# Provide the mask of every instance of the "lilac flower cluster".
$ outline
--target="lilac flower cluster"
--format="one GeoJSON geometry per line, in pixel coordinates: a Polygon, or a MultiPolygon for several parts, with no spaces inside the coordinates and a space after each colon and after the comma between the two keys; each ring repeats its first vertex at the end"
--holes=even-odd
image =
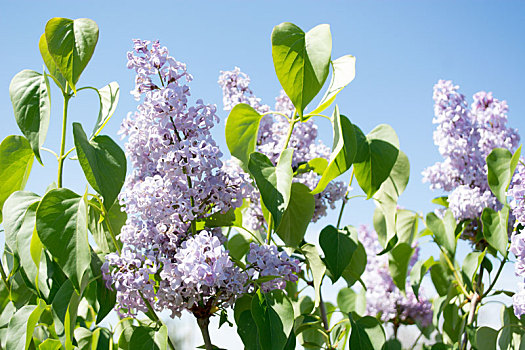
{"type": "Polygon", "coordinates": [[[488,187],[486,158],[494,148],[505,148],[514,153],[519,142],[519,136],[516,129],[506,127],[508,106],[505,101],[500,101],[494,98],[491,93],[479,92],[473,96],[473,102],[469,108],[465,95],[458,92],[459,87],[450,81],[440,80],[434,87],[433,99],[435,116],[432,122],[438,126],[434,132],[434,141],[445,161],[437,163],[423,171],[423,182],[429,182],[432,189],[441,189],[450,193],[448,197],[449,206],[458,221],[465,219],[478,219],[484,207],[498,208],[498,202],[488,187]]]}
{"type": "Polygon", "coordinates": [[[514,233],[511,238],[511,242],[510,251],[516,256],[515,271],[516,275],[520,277],[521,281],[518,285],[518,290],[516,294],[514,294],[513,299],[514,313],[519,317],[525,313],[525,235],[522,233],[514,233]]]}
{"type": "MultiPolygon", "coordinates": [[[[247,103],[261,114],[270,112],[269,106],[262,104],[260,99],[255,96],[249,86],[250,78],[237,67],[232,71],[222,71],[218,81],[222,88],[223,94],[224,109],[229,110],[239,103],[247,103]]],[[[288,145],[288,147],[295,149],[291,165],[295,167],[314,158],[329,158],[331,151],[322,141],[317,139],[318,129],[311,118],[307,122],[296,123],[288,145]]],[[[282,114],[272,114],[263,117],[260,124],[256,150],[267,155],[275,164],[285,143],[289,124],[288,120],[282,114]]],[[[314,222],[326,215],[328,207],[334,210],[336,202],[344,197],[346,192],[346,184],[341,181],[332,181],[323,192],[315,196],[315,210],[313,218],[314,222]]],[[[243,225],[256,232],[262,230],[264,221],[257,192],[250,199],[251,205],[245,212],[243,225]]],[[[275,111],[283,114],[291,117],[294,112],[294,107],[287,95],[281,90],[275,104],[275,111]]],[[[319,176],[312,171],[295,177],[294,181],[301,182],[313,190],[319,180],[319,176]]],[[[241,172],[240,168],[233,161],[226,164],[230,169],[228,173],[241,172]]]]}
{"type": "Polygon", "coordinates": [[[268,292],[275,289],[285,289],[287,280],[294,283],[298,281],[297,273],[301,271],[298,260],[292,258],[284,251],[279,252],[276,246],[264,245],[259,245],[255,243],[251,243],[249,252],[246,257],[248,271],[253,278],[256,279],[267,276],[281,276],[265,282],[260,285],[263,292],[268,292]]]}
{"type": "Polygon", "coordinates": [[[132,94],[137,98],[144,97],[135,114],[128,115],[119,132],[128,138],[125,148],[133,170],[127,178],[119,198],[129,217],[119,236],[123,244],[122,254],[109,254],[103,270],[106,282],[117,290],[118,308],[122,314],[132,315],[139,311],[146,311],[146,301],[158,310],[169,309],[175,316],[185,309],[194,311],[195,307],[229,305],[242,293],[247,278],[246,274],[234,266],[218,237],[206,231],[196,232],[195,227],[191,230],[192,222],[218,212],[224,212],[241,205],[244,197],[250,195],[251,188],[242,176],[222,171],[221,153],[209,130],[219,121],[215,107],[197,100],[194,105],[189,105],[190,90],[187,84],[193,78],[186,72],[186,66],[168,55],[168,50],[157,42],[134,40],[134,50],[128,53],[128,67],[136,71],[136,84],[132,94]]]}
{"type": "MultiPolygon", "coordinates": [[[[395,285],[389,272],[387,255],[376,255],[383,249],[380,245],[378,241],[377,233],[363,224],[358,230],[359,239],[365,248],[367,255],[367,266],[362,278],[366,286],[367,314],[380,317],[382,321],[386,322],[396,320],[402,324],[411,324],[418,323],[422,326],[425,327],[431,324],[433,314],[431,304],[428,300],[423,297],[424,291],[420,290],[419,301],[412,291],[408,279],[406,283],[406,295],[404,295],[395,285]]],[[[417,247],[409,265],[409,269],[414,265],[418,258],[418,251],[417,247]]]]}

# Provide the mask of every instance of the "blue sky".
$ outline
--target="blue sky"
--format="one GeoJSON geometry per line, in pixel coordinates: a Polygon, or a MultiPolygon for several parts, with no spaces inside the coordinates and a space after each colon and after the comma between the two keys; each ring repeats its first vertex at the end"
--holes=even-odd
{"type": "MultiPolygon", "coordinates": [[[[401,146],[411,161],[411,180],[399,203],[407,208],[425,212],[434,209],[429,200],[440,194],[429,190],[427,185],[421,183],[421,170],[439,160],[439,155],[432,139],[433,124],[432,86],[439,79],[450,79],[461,86],[461,90],[467,97],[480,90],[493,91],[495,97],[507,100],[510,107],[509,125],[525,131],[525,66],[523,62],[525,55],[525,4],[517,1],[498,2],[478,1],[294,1],[173,1],[169,2],[107,1],[3,1],[0,11],[0,37],[4,43],[4,54],[0,55],[0,114],[2,118],[1,139],[11,134],[20,134],[14,119],[8,93],[9,80],[19,71],[26,68],[42,71],[42,64],[37,45],[47,20],[53,17],[87,17],[95,20],[100,28],[100,38],[94,56],[77,85],[101,87],[111,81],[117,81],[121,87],[120,105],[104,133],[117,139],[116,131],[123,117],[137,106],[129,92],[134,84],[134,74],[126,69],[126,52],[131,48],[131,38],[159,39],[178,60],[186,62],[194,80],[191,86],[193,96],[218,105],[222,124],[214,132],[226,154],[223,127],[226,113],[222,111],[221,91],[216,82],[220,70],[228,70],[237,65],[252,78],[254,92],[271,106],[280,88],[274,73],[271,57],[270,34],[273,26],[285,21],[293,22],[306,30],[320,23],[330,23],[333,37],[333,59],[348,53],[357,57],[356,79],[339,96],[337,102],[341,111],[366,132],[381,123],[389,123],[398,132],[401,146]]],[[[85,129],[91,129],[98,113],[96,96],[91,91],[82,91],[70,104],[69,128],[74,120],[81,122],[85,129]]],[[[56,178],[56,165],[53,157],[45,154],[45,169],[36,163],[27,188],[40,193],[56,178]]],[[[348,206],[344,222],[350,224],[371,223],[373,203],[355,199],[348,206]]],[[[46,147],[58,149],[61,103],[57,90],[53,90],[52,119],[46,147]]],[[[80,168],[74,161],[67,161],[65,185],[82,192],[85,184],[80,168]]],[[[331,145],[331,130],[325,121],[320,120],[320,134],[326,144],[331,145]]],[[[313,241],[322,224],[313,226],[309,236],[313,241]]],[[[512,269],[507,274],[512,281],[512,269]]],[[[70,129],[68,143],[72,143],[70,129]]],[[[328,219],[336,220],[333,213],[328,219]]]]}

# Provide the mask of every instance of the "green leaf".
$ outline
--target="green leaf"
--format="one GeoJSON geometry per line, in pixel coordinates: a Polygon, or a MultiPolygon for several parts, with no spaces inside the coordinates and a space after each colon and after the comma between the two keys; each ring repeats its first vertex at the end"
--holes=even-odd
{"type": "Polygon", "coordinates": [[[296,108],[298,114],[302,117],[305,108],[321,89],[328,76],[332,45],[330,29],[329,25],[325,24],[318,25],[306,33],[294,24],[285,22],[274,27],[271,37],[273,62],[277,76],[284,90],[296,108]]]}
{"type": "Polygon", "coordinates": [[[519,160],[519,158],[521,151],[521,145],[514,155],[508,150],[503,148],[494,148],[486,159],[488,171],[487,177],[490,188],[499,201],[504,204],[506,203],[506,193],[519,160]]]}
{"type": "Polygon", "coordinates": [[[321,158],[317,157],[319,158],[314,158],[308,161],[309,162],[300,163],[295,172],[294,175],[296,175],[310,172],[311,171],[321,176],[326,169],[328,165],[328,161],[324,158],[321,158]]]}
{"type": "Polygon", "coordinates": [[[58,340],[49,338],[40,344],[38,349],[41,350],[57,350],[61,349],[61,342],[58,340]]]}
{"type": "Polygon", "coordinates": [[[46,283],[42,283],[43,290],[42,291],[39,285],[39,270],[41,258],[42,246],[35,229],[36,212],[39,202],[33,202],[27,209],[23,218],[23,222],[16,236],[17,242],[17,251],[20,258],[20,263],[24,271],[31,283],[36,289],[41,291],[44,296],[49,295],[49,291],[46,287],[46,283]]]}
{"type": "Polygon", "coordinates": [[[129,349],[140,350],[163,350],[168,348],[168,336],[167,327],[164,325],[157,331],[148,327],[140,326],[135,329],[129,343],[129,349]]]}
{"type": "Polygon", "coordinates": [[[431,202],[435,204],[440,205],[446,208],[450,207],[449,206],[448,200],[448,196],[443,196],[439,197],[433,198],[431,202]]]}
{"type": "Polygon", "coordinates": [[[386,340],[384,331],[381,325],[377,319],[370,316],[366,316],[354,321],[352,314],[349,314],[349,318],[351,323],[351,331],[349,343],[351,349],[370,350],[381,350],[386,340]]]}
{"type": "Polygon", "coordinates": [[[83,130],[82,126],[78,123],[73,123],[73,131],[76,149],[79,162],[90,185],[103,197],[107,209],[114,203],[124,182],[126,174],[126,157],[124,153],[116,143],[108,136],[97,136],[92,140],[88,140],[86,135],[83,130]]]}
{"type": "Polygon", "coordinates": [[[42,313],[46,309],[46,304],[41,300],[39,300],[37,305],[27,305],[18,310],[10,321],[8,326],[6,348],[8,349],[17,350],[22,349],[26,350],[29,348],[33,334],[34,329],[42,313]]]}
{"type": "Polygon", "coordinates": [[[364,285],[360,277],[364,272],[366,268],[367,262],[367,256],[366,251],[363,245],[359,240],[357,231],[354,227],[350,226],[346,226],[344,229],[349,235],[352,240],[357,243],[357,247],[354,252],[350,260],[350,262],[344,271],[342,276],[347,282],[349,288],[358,281],[364,285]]]}
{"type": "Polygon", "coordinates": [[[462,270],[469,279],[471,281],[473,281],[476,272],[480,266],[485,256],[486,252],[486,251],[482,252],[470,252],[465,258],[462,265],[462,270]]]}
{"type": "Polygon", "coordinates": [[[77,316],[78,308],[81,298],[80,294],[75,289],[70,279],[67,279],[62,285],[56,294],[52,302],[52,308],[55,327],[56,332],[67,350],[74,349],[72,343],[77,316]]]}
{"type": "Polygon", "coordinates": [[[49,52],[47,42],[44,34],[41,35],[39,42],[39,49],[42,57],[51,77],[52,77],[59,88],[63,91],[65,91],[66,81],[59,69],[57,67],[54,61],[49,52]]]}
{"type": "Polygon", "coordinates": [[[324,254],[324,261],[331,274],[332,283],[335,283],[342,275],[344,271],[349,264],[354,253],[357,248],[357,243],[352,240],[348,235],[338,230],[334,226],[329,225],[322,230],[319,236],[319,242],[324,254]]]}
{"type": "Polygon", "coordinates": [[[261,349],[259,342],[259,337],[257,327],[252,315],[251,310],[252,296],[245,293],[241,298],[237,299],[234,309],[234,316],[235,322],[237,326],[237,331],[243,343],[246,350],[257,350],[261,349]]]}
{"type": "Polygon", "coordinates": [[[383,124],[373,129],[366,137],[359,128],[355,126],[357,145],[357,153],[354,160],[354,172],[359,185],[366,194],[369,199],[378,191],[382,183],[388,178],[395,164],[399,154],[399,143],[398,138],[394,130],[389,125],[383,124]]]}
{"type": "Polygon", "coordinates": [[[338,107],[336,105],[333,115],[331,119],[333,128],[333,142],[332,151],[328,166],[324,171],[320,180],[316,187],[312,192],[313,195],[321,192],[325,189],[329,182],[345,172],[350,168],[356,155],[357,146],[355,130],[354,126],[346,116],[340,115],[338,107]]]}
{"type": "Polygon", "coordinates": [[[366,298],[364,298],[365,294],[361,293],[357,293],[350,288],[345,287],[339,290],[337,297],[337,304],[341,312],[346,313],[355,312],[361,315],[366,309],[366,298]]]}
{"type": "Polygon", "coordinates": [[[414,252],[414,248],[408,243],[403,242],[398,244],[390,251],[389,256],[389,270],[393,280],[395,284],[401,291],[405,291],[405,287],[406,283],[408,268],[411,258],[414,252]]]}
{"type": "Polygon", "coordinates": [[[15,75],[11,81],[9,88],[9,92],[17,123],[21,131],[28,140],[37,159],[42,164],[40,149],[44,142],[46,137],[49,124],[51,102],[49,92],[49,85],[46,76],[31,70],[23,70],[15,75]]]}
{"type": "Polygon", "coordinates": [[[451,341],[455,343],[459,341],[460,337],[464,334],[461,332],[463,320],[459,314],[459,308],[454,304],[449,304],[444,307],[443,312],[443,320],[444,318],[443,329],[444,333],[449,337],[451,341]]]}
{"type": "Polygon", "coordinates": [[[91,134],[90,139],[98,135],[105,126],[114,113],[116,109],[119,99],[120,92],[120,88],[117,82],[112,82],[107,85],[101,88],[96,90],[98,94],[100,103],[99,115],[98,116],[97,121],[91,134]]]}
{"type": "MultiPolygon", "coordinates": [[[[100,250],[101,251],[106,254],[117,251],[117,249],[108,228],[108,224],[110,225],[114,234],[117,235],[125,223],[127,218],[126,212],[122,210],[122,208],[117,199],[108,211],[107,216],[101,220],[100,212],[91,205],[88,206],[88,226],[89,230],[92,234],[94,240],[100,250]]],[[[94,199],[89,200],[95,205],[99,206],[98,201],[94,199]]],[[[122,248],[122,243],[117,239],[117,244],[122,248]]]]}
{"type": "Polygon", "coordinates": [[[437,243],[445,249],[450,255],[451,258],[455,255],[456,245],[456,238],[455,233],[456,225],[456,221],[451,211],[447,210],[442,220],[435,213],[431,212],[426,217],[426,225],[433,233],[437,243]]]}
{"type": "Polygon", "coordinates": [[[281,221],[282,216],[288,206],[290,199],[293,171],[291,165],[292,161],[293,149],[285,149],[282,153],[276,166],[274,166],[270,159],[265,155],[261,153],[255,152],[251,154],[248,166],[250,174],[254,177],[258,189],[261,194],[261,199],[266,207],[272,215],[274,220],[274,227],[278,227],[281,221]]]}
{"type": "Polygon", "coordinates": [[[412,268],[410,275],[410,284],[415,295],[419,300],[419,290],[424,276],[433,265],[437,264],[432,256],[425,261],[421,260],[417,261],[412,268]]]}
{"type": "Polygon", "coordinates": [[[76,94],[76,84],[81,74],[87,65],[92,56],[98,41],[99,32],[97,24],[92,20],[85,18],[77,19],[73,20],[64,18],[53,18],[47,22],[45,29],[45,35],[49,53],[58,68],[72,89],[76,94]]]}
{"type": "Polygon", "coordinates": [[[293,307],[287,296],[281,290],[277,290],[267,293],[262,293],[259,289],[252,299],[251,309],[252,315],[258,330],[261,349],[276,350],[281,350],[285,348],[289,336],[293,329],[294,319],[294,314],[293,307]]]}
{"type": "Polygon", "coordinates": [[[257,111],[247,104],[240,103],[234,106],[229,115],[226,121],[225,131],[226,137],[226,142],[231,155],[239,160],[244,170],[246,170],[250,159],[250,154],[255,151],[260,121],[262,117],[257,111]]]}
{"type": "Polygon", "coordinates": [[[315,208],[315,200],[309,189],[305,184],[295,182],[297,183],[292,183],[291,190],[290,200],[286,209],[282,217],[280,225],[277,227],[276,232],[286,245],[290,247],[297,247],[303,239],[309,224],[313,216],[315,208]]]}
{"type": "Polygon", "coordinates": [[[403,192],[408,184],[410,171],[410,165],[407,156],[400,150],[397,159],[387,179],[381,185],[379,189],[373,196],[377,208],[374,214],[374,226],[378,234],[379,241],[385,249],[383,252],[386,252],[393,248],[395,244],[402,239],[413,239],[415,233],[411,232],[417,224],[417,214],[408,211],[400,212],[397,208],[397,202],[399,197],[403,192]],[[378,218],[382,223],[381,228],[376,227],[378,218]]]}
{"type": "Polygon", "coordinates": [[[401,209],[397,209],[396,226],[396,234],[399,240],[399,242],[403,242],[411,244],[415,239],[417,235],[418,231],[419,217],[418,213],[409,210],[401,209]]]}
{"type": "MultiPolygon", "coordinates": [[[[27,182],[32,166],[34,159],[33,152],[28,141],[24,137],[12,135],[5,138],[0,145],[0,208],[2,208],[7,198],[16,191],[23,190],[27,182]]],[[[0,223],[2,219],[2,214],[0,211],[0,223]]]]}
{"type": "Polygon", "coordinates": [[[497,212],[490,208],[485,208],[482,213],[481,218],[483,229],[483,236],[490,246],[494,248],[498,251],[505,257],[507,256],[508,234],[507,230],[508,228],[509,208],[506,204],[501,210],[497,212]]]}
{"type": "Polygon", "coordinates": [[[242,234],[236,234],[228,240],[227,244],[227,248],[229,251],[229,255],[235,260],[241,260],[243,256],[247,254],[249,250],[250,241],[245,238],[242,234]]]}
{"type": "Polygon", "coordinates": [[[444,261],[444,257],[434,264],[430,270],[431,279],[433,283],[436,290],[440,296],[446,296],[451,285],[453,279],[451,274],[452,273],[444,261]]]}
{"type": "Polygon", "coordinates": [[[477,329],[476,334],[476,341],[478,350],[492,350],[497,348],[498,331],[489,327],[484,326],[477,329]]]}
{"type": "Polygon", "coordinates": [[[326,271],[326,267],[320,257],[317,249],[315,245],[311,244],[304,244],[301,248],[301,253],[306,257],[307,264],[310,269],[312,273],[314,287],[316,296],[315,299],[315,307],[319,306],[320,296],[320,290],[322,281],[326,271]]]}
{"type": "Polygon", "coordinates": [[[76,289],[80,290],[80,283],[85,271],[89,268],[91,255],[87,234],[87,205],[85,197],[82,197],[67,189],[63,188],[49,191],[42,199],[37,211],[36,226],[38,234],[44,246],[48,249],[64,272],[70,279],[76,289]]]}
{"type": "Polygon", "coordinates": [[[328,89],[317,107],[312,112],[308,113],[312,115],[319,114],[331,105],[334,101],[338,93],[344,89],[355,77],[355,64],[356,60],[354,56],[350,55],[345,55],[331,62],[332,68],[332,78],[328,89]]]}
{"type": "Polygon", "coordinates": [[[105,281],[102,275],[102,264],[103,266],[104,255],[99,256],[93,252],[91,259],[91,272],[93,276],[91,279],[95,279],[94,283],[96,284],[96,303],[91,303],[93,307],[96,307],[97,314],[96,317],[96,324],[100,324],[103,320],[114,308],[116,301],[116,291],[106,288],[105,281]]]}
{"type": "Polygon", "coordinates": [[[12,253],[18,256],[18,251],[17,236],[21,231],[25,232],[30,231],[32,234],[33,228],[25,219],[29,207],[41,199],[38,195],[31,192],[23,191],[18,191],[14,193],[5,201],[3,210],[4,216],[4,222],[3,224],[5,232],[5,240],[7,244],[11,249],[12,253]]]}

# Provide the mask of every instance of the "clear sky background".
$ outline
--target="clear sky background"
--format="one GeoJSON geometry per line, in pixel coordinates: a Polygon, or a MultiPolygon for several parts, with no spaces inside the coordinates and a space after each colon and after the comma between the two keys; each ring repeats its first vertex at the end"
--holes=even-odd
{"type": "MultiPolygon", "coordinates": [[[[115,114],[103,133],[118,139],[116,133],[122,119],[138,105],[128,92],[133,88],[134,74],[126,68],[126,53],[131,47],[131,38],[159,39],[176,59],[186,62],[194,80],[191,86],[193,97],[217,104],[222,122],[214,132],[223,152],[227,153],[224,138],[224,120],[227,114],[222,111],[222,95],[216,80],[220,70],[229,70],[237,66],[252,77],[254,93],[272,106],[280,87],[274,72],[271,56],[270,35],[273,26],[285,21],[293,22],[305,30],[321,23],[330,23],[333,37],[333,59],[348,53],[357,57],[356,78],[337,98],[341,112],[367,132],[380,123],[388,123],[397,131],[402,149],[409,157],[411,164],[411,179],[407,189],[400,199],[400,205],[426,213],[435,208],[429,201],[440,194],[431,191],[421,181],[421,170],[441,159],[432,139],[433,117],[432,86],[439,79],[452,79],[470,99],[477,90],[493,91],[495,98],[507,100],[510,107],[509,125],[525,131],[525,64],[525,4],[517,1],[498,2],[476,1],[255,1],[10,1],[0,0],[0,38],[4,48],[0,60],[0,92],[1,138],[14,134],[20,134],[13,116],[8,90],[10,79],[22,69],[43,70],[37,44],[46,22],[52,17],[91,18],[100,26],[100,38],[92,59],[77,85],[101,87],[114,80],[121,85],[120,103],[115,114]]],[[[72,144],[70,123],[78,120],[90,131],[98,114],[98,102],[94,92],[82,91],[70,104],[68,145],[72,144]]],[[[45,168],[35,163],[27,188],[40,194],[56,177],[56,162],[53,156],[44,153],[45,168]]],[[[354,198],[347,209],[344,224],[372,223],[373,203],[354,198]]],[[[56,89],[52,93],[52,116],[46,147],[58,150],[62,107],[61,97],[56,89]]],[[[86,183],[76,161],[67,161],[65,167],[64,185],[82,192],[86,183]]],[[[319,120],[320,136],[326,144],[331,145],[331,130],[326,121],[319,120]]],[[[333,212],[324,223],[312,225],[308,237],[314,242],[321,227],[337,219],[333,212]]],[[[503,274],[509,290],[515,290],[516,281],[510,264],[503,274]]],[[[232,337],[218,336],[216,343],[231,348],[232,337]]],[[[330,300],[335,301],[335,289],[328,285],[325,292],[330,300]]],[[[190,331],[190,327],[176,322],[179,332],[190,331]]],[[[434,252],[433,248],[424,246],[421,255],[428,255],[434,252]]],[[[490,324],[497,324],[493,317],[485,320],[490,324]]],[[[464,245],[461,255],[467,251],[464,245]]]]}

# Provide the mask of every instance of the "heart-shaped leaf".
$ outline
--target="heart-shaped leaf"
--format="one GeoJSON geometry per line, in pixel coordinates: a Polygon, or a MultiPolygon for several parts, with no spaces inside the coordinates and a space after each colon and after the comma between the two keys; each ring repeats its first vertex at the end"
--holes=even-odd
{"type": "Polygon", "coordinates": [[[319,236],[319,242],[325,256],[324,261],[331,274],[332,282],[335,283],[342,275],[344,271],[350,263],[352,256],[357,248],[357,243],[352,240],[349,235],[339,231],[338,229],[331,225],[329,225],[322,230],[319,236]]]}
{"type": "Polygon", "coordinates": [[[76,84],[81,74],[90,60],[94,52],[98,40],[99,32],[97,24],[92,20],[86,18],[82,18],[73,20],[65,18],[53,18],[47,22],[45,29],[45,36],[49,53],[58,68],[74,92],[76,92],[76,84]]]}
{"type": "Polygon", "coordinates": [[[126,174],[126,158],[124,153],[118,145],[108,136],[96,136],[92,140],[88,140],[86,135],[83,130],[82,126],[78,123],[73,123],[73,134],[79,162],[90,185],[103,197],[106,208],[109,209],[117,197],[124,182],[126,174]]]}
{"type": "Polygon", "coordinates": [[[294,24],[285,22],[274,27],[271,38],[272,44],[272,53],[275,70],[278,78],[284,90],[296,108],[298,114],[302,117],[304,109],[308,105],[321,89],[328,76],[332,45],[330,29],[329,25],[325,24],[318,25],[306,33],[294,24]]]}
{"type": "Polygon", "coordinates": [[[497,148],[493,149],[486,159],[488,171],[487,176],[488,183],[493,193],[502,204],[506,204],[506,192],[510,184],[513,175],[517,166],[521,152],[521,145],[514,155],[508,150],[503,148],[497,148]]]}
{"type": "Polygon", "coordinates": [[[99,98],[100,106],[98,118],[93,130],[90,136],[90,139],[98,135],[105,126],[114,113],[118,104],[120,92],[120,88],[117,82],[112,82],[107,85],[97,90],[99,98]]]}
{"type": "Polygon", "coordinates": [[[241,161],[241,165],[246,171],[250,156],[255,150],[258,134],[259,124],[262,117],[257,111],[247,104],[237,104],[231,111],[226,121],[225,131],[226,137],[226,142],[231,155],[241,161]]]}
{"type": "Polygon", "coordinates": [[[90,247],[87,235],[87,207],[86,198],[78,195],[68,189],[61,188],[49,191],[43,198],[37,210],[36,221],[36,228],[41,241],[50,252],[64,272],[70,279],[75,289],[80,290],[80,283],[85,272],[89,267],[91,258],[90,247]]]}
{"type": "Polygon", "coordinates": [[[355,176],[361,188],[367,195],[369,199],[377,192],[381,185],[388,177],[397,160],[399,152],[399,142],[395,132],[389,125],[383,124],[373,129],[366,137],[359,128],[355,126],[357,143],[357,153],[354,160],[354,166],[355,176]]]}
{"type": "Polygon", "coordinates": [[[17,123],[21,131],[27,138],[38,161],[42,164],[40,153],[40,148],[43,144],[47,134],[49,123],[51,102],[49,92],[49,84],[46,76],[34,71],[28,70],[23,70],[14,76],[9,87],[9,92],[17,123]]]}
{"type": "Polygon", "coordinates": [[[45,34],[42,34],[39,41],[39,48],[41,55],[48,70],[50,75],[53,79],[59,88],[63,91],[65,91],[66,81],[59,69],[57,67],[54,61],[49,52],[46,39],[45,34]]]}
{"type": "Polygon", "coordinates": [[[509,208],[506,204],[501,210],[497,212],[490,208],[485,208],[482,213],[481,218],[483,226],[483,236],[488,243],[505,257],[507,256],[508,235],[507,231],[508,227],[509,208]]]}

